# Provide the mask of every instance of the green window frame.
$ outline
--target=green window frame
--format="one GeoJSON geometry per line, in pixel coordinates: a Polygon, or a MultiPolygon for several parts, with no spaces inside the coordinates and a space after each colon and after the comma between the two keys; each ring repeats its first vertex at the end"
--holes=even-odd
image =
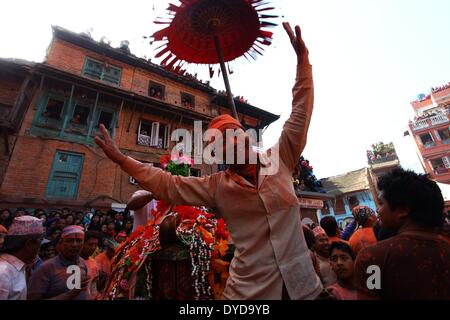
{"type": "Polygon", "coordinates": [[[115,66],[87,57],[84,66],[83,71],[83,75],[87,76],[91,78],[103,81],[119,86],[121,81],[122,73],[122,68],[115,66]]]}
{"type": "Polygon", "coordinates": [[[59,130],[63,128],[65,116],[68,110],[68,102],[69,98],[64,96],[49,92],[45,94],[41,99],[39,103],[37,115],[36,119],[36,123],[41,126],[44,126],[52,129],[59,130]],[[63,103],[59,115],[59,119],[57,119],[49,114],[50,115],[46,115],[46,113],[52,113],[50,109],[50,101],[63,103]]]}
{"type": "Polygon", "coordinates": [[[98,106],[95,112],[94,116],[94,120],[91,124],[92,130],[91,129],[92,134],[90,135],[94,135],[100,133],[99,126],[99,124],[100,118],[106,114],[111,114],[111,119],[109,125],[110,126],[106,126],[106,128],[109,132],[112,138],[114,137],[114,133],[117,121],[117,113],[114,109],[103,106],[98,106]]]}
{"type": "Polygon", "coordinates": [[[77,199],[78,191],[82,173],[84,161],[84,155],[76,153],[61,151],[57,150],[55,154],[52,166],[47,183],[46,196],[47,198],[70,199],[77,199]]]}
{"type": "Polygon", "coordinates": [[[44,92],[38,103],[36,114],[30,132],[34,135],[59,139],[86,144],[94,144],[93,137],[99,133],[98,122],[103,113],[103,119],[109,119],[109,123],[108,130],[113,139],[118,119],[118,110],[113,107],[107,107],[101,104],[96,105],[87,101],[73,99],[70,104],[70,96],[57,95],[50,92],[44,92]],[[60,115],[60,119],[49,119],[42,115],[46,108],[50,99],[58,100],[64,104],[60,115]],[[84,110],[88,114],[80,124],[73,121],[76,111],[84,110]],[[106,114],[110,114],[109,118],[106,114]]]}

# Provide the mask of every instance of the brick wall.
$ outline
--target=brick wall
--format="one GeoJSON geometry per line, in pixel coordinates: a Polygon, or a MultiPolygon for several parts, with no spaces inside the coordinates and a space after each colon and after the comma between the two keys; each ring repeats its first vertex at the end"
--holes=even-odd
{"type": "MultiPolygon", "coordinates": [[[[22,85],[22,81],[13,77],[2,74],[0,80],[0,104],[8,106],[13,106],[20,91],[21,85],[22,85]]],[[[5,117],[10,113],[11,107],[4,108],[0,108],[0,118],[5,117]]]]}
{"type": "MultiPolygon", "coordinates": [[[[77,198],[75,201],[62,200],[61,205],[76,206],[81,207],[88,202],[100,198],[96,203],[106,206],[113,201],[125,202],[138,187],[130,184],[128,175],[104,156],[103,152],[97,147],[53,139],[30,136],[29,130],[36,115],[37,103],[40,94],[36,92],[26,113],[8,166],[8,159],[0,159],[0,163],[3,167],[0,171],[0,206],[16,206],[33,202],[44,206],[59,203],[45,198],[48,181],[56,151],[63,151],[83,154],[84,158],[77,198]]],[[[166,102],[181,106],[180,91],[195,96],[196,112],[210,114],[210,102],[212,97],[208,94],[144,70],[138,69],[58,39],[54,39],[48,53],[46,63],[61,70],[81,76],[86,56],[118,66],[122,68],[121,88],[142,95],[147,95],[149,80],[165,85],[166,102]]],[[[147,147],[137,145],[137,133],[140,120],[158,121],[164,124],[171,124],[171,130],[182,128],[193,130],[193,121],[184,121],[180,123],[180,116],[166,116],[146,113],[139,107],[133,110],[132,106],[126,102],[119,117],[114,140],[124,153],[142,161],[159,163],[160,155],[167,154],[168,150],[147,147]]],[[[0,80],[0,100],[14,102],[22,83],[13,79],[0,80]]],[[[212,174],[217,169],[205,165],[195,167],[201,169],[203,175],[212,174]]],[[[246,123],[256,125],[256,120],[245,116],[246,123]]],[[[222,114],[230,111],[222,108],[222,114]]],[[[175,145],[174,141],[169,148],[175,145]]]]}
{"type": "Polygon", "coordinates": [[[180,93],[184,92],[195,96],[196,111],[205,114],[210,114],[210,95],[204,92],[179,83],[148,71],[131,66],[97,53],[74,45],[59,39],[55,39],[52,44],[47,56],[46,63],[53,67],[81,76],[86,58],[90,57],[100,61],[108,62],[109,64],[122,68],[122,76],[120,86],[121,89],[133,92],[144,96],[148,96],[148,90],[149,82],[152,81],[165,86],[165,101],[176,106],[181,106],[181,100],[180,93]]]}

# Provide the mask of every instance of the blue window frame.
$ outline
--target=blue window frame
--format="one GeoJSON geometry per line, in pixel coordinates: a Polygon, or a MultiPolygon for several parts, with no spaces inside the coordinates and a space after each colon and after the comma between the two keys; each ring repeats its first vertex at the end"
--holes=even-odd
{"type": "Polygon", "coordinates": [[[60,151],[57,151],[55,155],[47,186],[46,195],[49,198],[53,198],[76,199],[84,160],[84,155],[60,151]]]}
{"type": "Polygon", "coordinates": [[[111,135],[113,138],[118,118],[118,111],[113,107],[106,107],[99,103],[95,109],[95,103],[87,100],[81,100],[73,99],[70,104],[70,95],[66,96],[47,92],[43,94],[42,98],[39,100],[36,115],[30,132],[34,135],[67,140],[82,143],[93,144],[93,136],[99,132],[98,127],[99,123],[104,123],[111,135]]]}
{"type": "Polygon", "coordinates": [[[51,93],[49,93],[44,95],[40,101],[40,105],[38,109],[37,120],[36,118],[38,124],[52,129],[61,129],[63,125],[64,121],[64,116],[67,112],[68,106],[68,98],[64,96],[51,93]]]}
{"type": "Polygon", "coordinates": [[[122,71],[121,67],[113,66],[105,62],[101,62],[91,58],[86,58],[85,64],[83,70],[83,75],[87,76],[91,78],[104,81],[119,86],[121,79],[122,71]]]}

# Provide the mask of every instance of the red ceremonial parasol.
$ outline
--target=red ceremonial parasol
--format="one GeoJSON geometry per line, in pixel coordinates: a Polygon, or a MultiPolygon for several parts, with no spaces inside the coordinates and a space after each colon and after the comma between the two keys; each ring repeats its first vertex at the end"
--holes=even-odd
{"type": "MultiPolygon", "coordinates": [[[[266,13],[274,7],[268,7],[269,2],[262,0],[180,0],[181,4],[177,6],[170,3],[168,10],[172,17],[169,22],[155,21],[160,24],[169,24],[166,28],[156,32],[152,37],[157,41],[168,40],[159,49],[156,58],[164,58],[160,64],[177,72],[183,73],[182,68],[186,63],[205,64],[210,65],[219,63],[227,90],[228,102],[233,111],[235,118],[239,120],[231,91],[225,63],[243,56],[255,59],[258,54],[262,55],[263,47],[271,44],[273,33],[262,29],[277,25],[266,20],[278,17],[266,13]]],[[[214,72],[210,66],[211,77],[214,72]]]]}

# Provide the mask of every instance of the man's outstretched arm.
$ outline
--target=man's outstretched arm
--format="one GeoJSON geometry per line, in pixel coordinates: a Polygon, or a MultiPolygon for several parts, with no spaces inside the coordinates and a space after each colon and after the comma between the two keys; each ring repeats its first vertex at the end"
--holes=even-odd
{"type": "Polygon", "coordinates": [[[309,61],[309,53],[301,35],[301,30],[299,26],[295,26],[295,34],[289,23],[282,23],[289,37],[297,57],[297,71],[295,84],[293,88],[293,94],[292,111],[289,119],[285,122],[278,146],[280,158],[290,170],[293,170],[298,161],[301,154],[305,148],[309,126],[313,109],[314,94],[312,72],[312,67],[309,61]]]}
{"type": "Polygon", "coordinates": [[[168,202],[173,205],[187,205],[215,207],[214,197],[216,184],[215,185],[214,176],[209,176],[200,178],[194,177],[187,177],[173,176],[169,173],[126,156],[122,153],[112,140],[104,125],[100,125],[100,129],[104,140],[97,136],[95,138],[95,142],[104,152],[107,157],[120,166],[126,172],[138,181],[140,186],[153,193],[154,197],[168,202]]]}

